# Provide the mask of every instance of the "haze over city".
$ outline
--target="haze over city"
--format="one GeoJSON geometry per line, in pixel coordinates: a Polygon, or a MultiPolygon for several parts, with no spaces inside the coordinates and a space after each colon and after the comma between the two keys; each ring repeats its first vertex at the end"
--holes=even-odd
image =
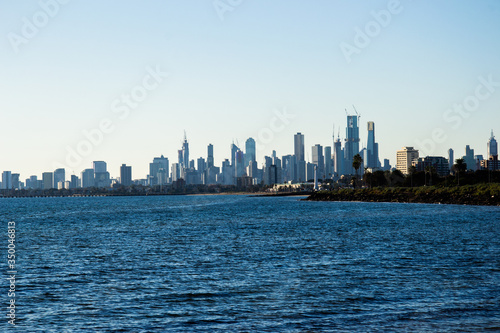
{"type": "Polygon", "coordinates": [[[407,1],[373,1],[368,4],[343,1],[319,1],[314,4],[296,1],[267,2],[263,1],[217,2],[198,2],[196,6],[180,1],[156,2],[150,4],[55,1],[14,1],[4,4],[0,15],[1,51],[2,127],[0,134],[0,169],[21,173],[23,177],[53,170],[67,158],[68,148],[76,149],[87,133],[99,128],[104,119],[109,130],[79,164],[66,170],[68,175],[92,167],[92,161],[105,160],[112,175],[117,175],[122,162],[133,166],[135,179],[148,175],[148,164],[154,156],[165,155],[174,161],[186,129],[192,158],[205,157],[207,144],[213,144],[216,165],[229,156],[232,140],[242,147],[247,137],[265,138],[264,131],[272,130],[272,138],[256,150],[259,163],[275,149],[279,156],[293,153],[293,135],[299,131],[305,135],[306,159],[310,159],[312,145],[332,146],[333,130],[345,138],[345,108],[352,114],[354,105],[360,114],[361,145],[366,144],[366,121],[375,121],[380,159],[388,158],[394,166],[397,149],[411,145],[432,155],[446,156],[447,149],[454,148],[457,157],[463,155],[466,144],[484,156],[491,129],[499,132],[500,74],[498,59],[500,52],[500,5],[494,1],[469,2],[443,1],[438,3],[407,1]],[[273,128],[273,122],[279,112],[291,115],[288,122],[273,128]]]}

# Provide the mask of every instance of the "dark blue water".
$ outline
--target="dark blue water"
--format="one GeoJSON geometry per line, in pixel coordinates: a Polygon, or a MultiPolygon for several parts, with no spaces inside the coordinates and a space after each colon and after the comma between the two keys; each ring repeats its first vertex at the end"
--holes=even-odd
{"type": "MultiPolygon", "coordinates": [[[[212,332],[217,331],[250,332],[331,332],[335,331],[376,332],[399,331],[437,332],[500,331],[500,208],[439,205],[372,203],[301,202],[294,198],[254,198],[242,196],[169,196],[161,197],[1,199],[0,216],[5,233],[2,258],[6,257],[7,221],[16,221],[17,261],[16,332],[212,332]]],[[[4,282],[1,301],[6,306],[8,284],[4,282]]],[[[10,328],[3,313],[3,328],[10,328]]],[[[7,271],[5,258],[1,269],[7,271]]]]}

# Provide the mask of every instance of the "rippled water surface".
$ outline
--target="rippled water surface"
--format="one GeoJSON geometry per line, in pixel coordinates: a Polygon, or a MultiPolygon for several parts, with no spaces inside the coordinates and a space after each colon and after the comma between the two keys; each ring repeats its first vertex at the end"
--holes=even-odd
{"type": "MultiPolygon", "coordinates": [[[[437,205],[375,203],[303,202],[295,198],[255,198],[243,196],[166,196],[162,197],[135,197],[0,199],[0,212],[6,245],[7,221],[16,221],[17,261],[17,332],[212,332],[216,331],[249,332],[419,331],[423,332],[500,331],[500,208],[437,205]]],[[[3,304],[7,304],[7,285],[5,281],[1,297],[3,304]]],[[[1,327],[8,327],[6,318],[1,327]]]]}

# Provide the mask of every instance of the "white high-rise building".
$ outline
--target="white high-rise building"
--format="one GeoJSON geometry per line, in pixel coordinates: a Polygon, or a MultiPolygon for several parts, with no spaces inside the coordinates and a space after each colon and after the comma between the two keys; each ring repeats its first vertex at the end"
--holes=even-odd
{"type": "Polygon", "coordinates": [[[397,151],[397,158],[396,169],[401,171],[404,175],[409,174],[409,169],[412,165],[413,162],[418,160],[419,156],[419,152],[412,147],[403,147],[401,150],[397,151]]]}

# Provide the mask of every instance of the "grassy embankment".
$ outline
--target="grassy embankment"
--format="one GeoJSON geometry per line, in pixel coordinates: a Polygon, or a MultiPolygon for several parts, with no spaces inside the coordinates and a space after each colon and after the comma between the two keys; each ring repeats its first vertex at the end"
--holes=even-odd
{"type": "Polygon", "coordinates": [[[409,188],[407,187],[385,187],[366,189],[343,189],[331,191],[317,191],[304,200],[321,201],[351,201],[374,202],[386,202],[452,204],[471,205],[483,205],[500,206],[500,184],[496,183],[488,184],[469,185],[453,187],[442,187],[426,186],[409,188]]]}

